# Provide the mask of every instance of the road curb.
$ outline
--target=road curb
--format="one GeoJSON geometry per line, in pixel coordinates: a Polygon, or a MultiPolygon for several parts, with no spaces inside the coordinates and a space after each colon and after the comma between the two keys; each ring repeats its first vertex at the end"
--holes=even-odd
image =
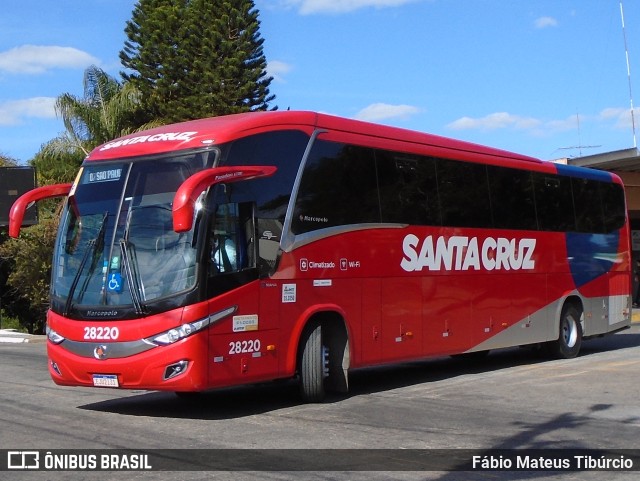
{"type": "Polygon", "coordinates": [[[18,332],[14,330],[7,329],[5,330],[0,330],[0,343],[22,344],[23,343],[42,343],[46,341],[46,336],[42,335],[33,335],[31,334],[18,332]]]}

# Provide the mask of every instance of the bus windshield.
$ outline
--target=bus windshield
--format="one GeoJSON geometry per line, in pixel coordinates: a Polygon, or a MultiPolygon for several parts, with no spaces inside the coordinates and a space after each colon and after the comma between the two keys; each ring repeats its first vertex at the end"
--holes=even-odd
{"type": "Polygon", "coordinates": [[[107,307],[132,306],[138,315],[143,313],[145,304],[193,288],[196,280],[196,248],[193,241],[194,230],[176,234],[172,225],[172,204],[176,189],[190,176],[208,165],[207,158],[210,154],[202,152],[172,157],[152,158],[130,162],[114,162],[97,165],[85,164],[70,195],[64,211],[54,255],[52,285],[53,309],[67,315],[74,309],[103,309],[107,307]]]}

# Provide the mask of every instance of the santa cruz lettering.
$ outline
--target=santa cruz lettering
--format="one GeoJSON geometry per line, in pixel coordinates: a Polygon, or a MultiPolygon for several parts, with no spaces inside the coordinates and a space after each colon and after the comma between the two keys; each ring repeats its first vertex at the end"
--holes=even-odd
{"type": "Polygon", "coordinates": [[[433,236],[428,236],[421,242],[419,238],[412,234],[408,234],[403,241],[403,250],[404,256],[400,263],[402,269],[409,272],[427,270],[433,271],[450,270],[462,271],[469,270],[533,270],[535,266],[534,254],[536,243],[536,239],[525,238],[521,239],[496,238],[488,237],[483,240],[476,237],[456,236],[447,237],[439,236],[434,240],[433,236]]]}
{"type": "Polygon", "coordinates": [[[162,133],[150,135],[143,135],[109,142],[100,147],[100,151],[106,150],[123,146],[137,144],[137,143],[152,142],[179,141],[191,141],[198,132],[165,132],[167,133],[162,133]]]}

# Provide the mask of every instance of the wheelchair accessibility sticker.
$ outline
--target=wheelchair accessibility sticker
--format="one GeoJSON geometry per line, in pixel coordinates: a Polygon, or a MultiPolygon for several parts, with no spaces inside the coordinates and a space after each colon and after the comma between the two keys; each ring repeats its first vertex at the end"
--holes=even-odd
{"type": "Polygon", "coordinates": [[[120,293],[122,290],[122,277],[120,273],[111,273],[109,279],[107,286],[108,290],[112,292],[115,292],[120,293]]]}

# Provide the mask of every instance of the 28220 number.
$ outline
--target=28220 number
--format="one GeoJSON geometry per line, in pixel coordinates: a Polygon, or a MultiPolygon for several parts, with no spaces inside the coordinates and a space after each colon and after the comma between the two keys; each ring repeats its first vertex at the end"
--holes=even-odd
{"type": "Polygon", "coordinates": [[[84,340],[116,340],[119,336],[119,329],[116,327],[84,327],[84,340]]]}
{"type": "Polygon", "coordinates": [[[252,340],[237,341],[233,341],[229,342],[229,354],[237,354],[258,352],[260,351],[261,343],[259,339],[250,339],[252,340]]]}

